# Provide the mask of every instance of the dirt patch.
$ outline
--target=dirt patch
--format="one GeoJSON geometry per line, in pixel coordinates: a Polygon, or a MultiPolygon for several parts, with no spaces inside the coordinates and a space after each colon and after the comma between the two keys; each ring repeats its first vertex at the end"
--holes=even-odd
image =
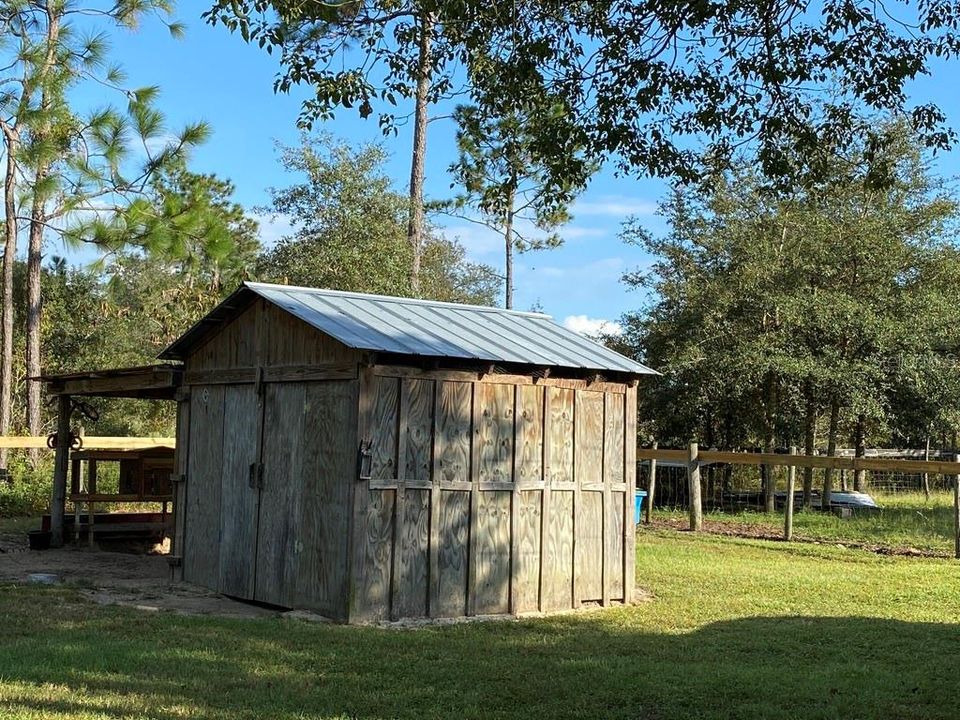
{"type": "Polygon", "coordinates": [[[253,618],[278,616],[278,611],[233,600],[190,584],[171,582],[167,557],[159,554],[133,554],[128,547],[125,553],[67,547],[63,549],[30,552],[24,539],[12,536],[0,538],[0,583],[27,584],[31,575],[44,574],[56,575],[61,584],[77,589],[83,597],[99,604],[128,606],[147,611],[168,611],[182,614],[253,618]]]}

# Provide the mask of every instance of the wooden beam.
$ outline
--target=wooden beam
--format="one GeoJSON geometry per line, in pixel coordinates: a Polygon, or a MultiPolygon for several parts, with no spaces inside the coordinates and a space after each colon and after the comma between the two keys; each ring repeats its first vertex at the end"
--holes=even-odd
{"type": "Polygon", "coordinates": [[[70,426],[72,407],[70,395],[59,395],[58,400],[57,439],[50,513],[51,517],[51,547],[62,547],[64,540],[63,536],[64,514],[66,497],[70,450],[70,426]]]}
{"type": "MultiPolygon", "coordinates": [[[[83,450],[133,450],[157,447],[175,447],[175,438],[167,437],[126,437],[104,436],[83,436],[83,450]]],[[[49,449],[47,442],[47,436],[0,436],[0,448],[15,449],[49,449]]]]}

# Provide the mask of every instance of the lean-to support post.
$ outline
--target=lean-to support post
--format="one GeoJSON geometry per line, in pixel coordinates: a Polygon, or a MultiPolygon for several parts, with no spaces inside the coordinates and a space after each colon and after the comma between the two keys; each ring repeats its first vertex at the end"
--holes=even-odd
{"type": "Polygon", "coordinates": [[[64,540],[64,519],[71,438],[70,437],[71,399],[70,395],[58,395],[58,412],[55,459],[52,495],[50,512],[51,516],[51,547],[62,547],[64,540]]]}

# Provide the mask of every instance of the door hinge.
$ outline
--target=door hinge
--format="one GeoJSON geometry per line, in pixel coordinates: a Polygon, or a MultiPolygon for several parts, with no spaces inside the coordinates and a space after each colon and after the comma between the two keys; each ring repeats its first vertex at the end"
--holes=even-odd
{"type": "Polygon", "coordinates": [[[170,480],[172,484],[185,483],[187,479],[187,474],[179,474],[175,473],[170,475],[170,480]]]}

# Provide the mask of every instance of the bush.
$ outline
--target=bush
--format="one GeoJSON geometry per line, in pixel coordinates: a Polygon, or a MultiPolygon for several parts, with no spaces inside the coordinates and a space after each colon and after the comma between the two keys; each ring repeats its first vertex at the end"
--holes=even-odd
{"type": "Polygon", "coordinates": [[[38,515],[48,510],[52,485],[53,462],[49,457],[42,458],[36,468],[31,464],[25,453],[11,453],[8,462],[8,477],[6,481],[0,480],[0,517],[14,517],[38,515]]]}

